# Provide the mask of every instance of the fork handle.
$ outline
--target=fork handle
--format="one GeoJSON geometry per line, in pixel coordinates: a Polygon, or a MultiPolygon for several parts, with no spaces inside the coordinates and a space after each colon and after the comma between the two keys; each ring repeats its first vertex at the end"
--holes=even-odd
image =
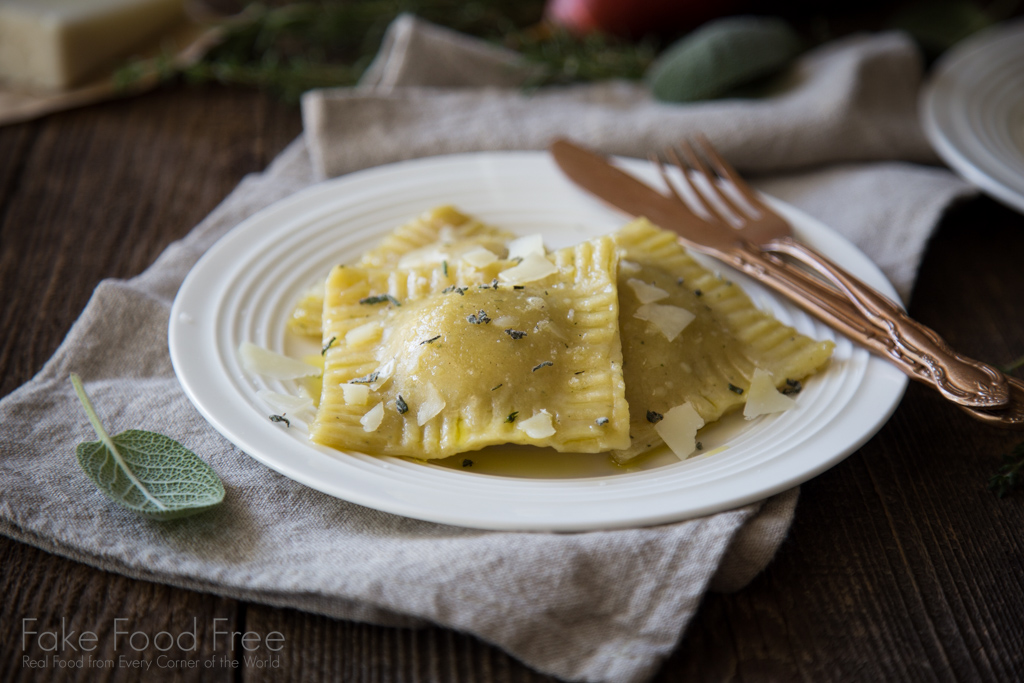
{"type": "Polygon", "coordinates": [[[991,409],[1004,406],[1010,401],[1010,388],[1006,377],[994,367],[956,352],[932,329],[909,317],[901,307],[812,248],[789,237],[782,237],[761,246],[766,252],[788,255],[817,272],[835,287],[876,331],[891,341],[892,351],[924,370],[935,387],[951,401],[970,408],[991,409]]]}
{"type": "MultiPolygon", "coordinates": [[[[890,336],[880,333],[845,295],[816,276],[775,254],[769,253],[748,242],[744,247],[723,252],[705,249],[709,253],[779,292],[831,327],[865,348],[887,360],[913,379],[937,389],[937,385],[927,367],[901,352],[890,336]]],[[[972,417],[994,426],[1012,429],[1024,429],[1024,381],[1009,377],[1010,400],[1006,406],[988,410],[957,404],[961,409],[972,417]]]]}

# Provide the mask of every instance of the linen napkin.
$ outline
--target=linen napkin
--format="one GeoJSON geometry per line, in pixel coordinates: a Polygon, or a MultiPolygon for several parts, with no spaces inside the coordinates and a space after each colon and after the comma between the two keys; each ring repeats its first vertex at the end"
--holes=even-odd
{"type": "Polygon", "coordinates": [[[507,87],[523,74],[517,56],[406,16],[393,23],[379,57],[360,88],[312,93],[303,100],[306,134],[282,153],[264,173],[248,177],[210,216],[135,279],[103,282],[55,355],[35,378],[1,401],[0,533],[109,571],[266,604],[289,606],[342,618],[394,625],[438,624],[477,635],[540,671],[571,680],[638,682],[652,675],[677,644],[707,588],[741,588],[768,563],[790,526],[797,491],[710,517],[657,527],[567,534],[492,532],[432,524],[371,510],[305,488],[267,469],[236,449],[205,423],[183,394],[172,372],[166,345],[168,310],[178,285],[205,249],[244,217],[322,177],[412,156],[479,149],[542,149],[553,134],[568,134],[607,152],[637,155],[702,129],[745,170],[787,171],[763,180],[762,187],[818,216],[857,241],[907,294],[924,241],[946,204],[971,190],[944,171],[912,164],[933,159],[916,124],[912,101],[920,80],[920,63],[909,41],[898,35],[864,36],[808,54],[798,64],[792,85],[769,100],[712,102],[684,107],[654,104],[640,86],[619,83],[524,92],[507,87]],[[94,438],[67,379],[71,371],[82,375],[93,401],[112,432],[135,426],[169,434],[206,459],[226,483],[225,503],[209,513],[170,523],[147,522],[109,503],[73,464],[74,444],[94,438]]]}

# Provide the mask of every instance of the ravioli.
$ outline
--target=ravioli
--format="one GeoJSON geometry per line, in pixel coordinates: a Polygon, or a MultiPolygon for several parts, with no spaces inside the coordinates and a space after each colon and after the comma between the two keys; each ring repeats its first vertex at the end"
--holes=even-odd
{"type": "MultiPolygon", "coordinates": [[[[513,233],[488,225],[446,205],[430,210],[393,230],[377,246],[361,255],[358,265],[374,267],[415,267],[438,264],[455,259],[475,249],[484,248],[500,257],[507,253],[506,243],[516,237],[513,233]]],[[[304,336],[320,337],[322,332],[323,287],[311,288],[297,303],[288,321],[290,330],[304,336]]]]}
{"type": "Polygon", "coordinates": [[[677,241],[675,234],[656,227],[645,219],[637,219],[613,235],[622,255],[618,275],[620,306],[619,324],[622,341],[627,402],[630,408],[630,447],[613,452],[616,461],[625,462],[662,443],[654,427],[671,408],[689,401],[706,424],[743,405],[755,368],[768,370],[781,389],[818,371],[829,361],[834,343],[810,339],[756,307],[740,287],[715,275],[695,261],[677,241]],[[675,331],[681,320],[688,318],[681,330],[675,331]]]}
{"type": "MultiPolygon", "coordinates": [[[[525,260],[456,259],[437,265],[401,269],[366,266],[337,266],[327,278],[323,312],[323,338],[326,349],[323,388],[318,414],[311,427],[311,439],[323,445],[375,454],[402,455],[425,459],[441,458],[495,444],[527,444],[571,452],[600,452],[629,447],[629,414],[623,377],[616,278],[618,257],[615,241],[606,237],[557,251],[537,269],[525,260]]],[[[396,251],[377,251],[376,262],[392,260],[396,251]]]]}

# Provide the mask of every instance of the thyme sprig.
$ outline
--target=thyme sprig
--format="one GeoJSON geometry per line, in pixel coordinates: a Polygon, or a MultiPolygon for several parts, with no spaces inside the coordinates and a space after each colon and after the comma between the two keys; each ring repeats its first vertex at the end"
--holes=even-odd
{"type": "Polygon", "coordinates": [[[990,479],[988,483],[989,488],[1000,498],[1004,497],[1024,481],[1024,442],[1016,445],[1009,454],[1004,455],[1002,465],[990,479]]]}
{"type": "Polygon", "coordinates": [[[387,26],[401,13],[412,13],[428,21],[517,50],[537,68],[525,87],[619,78],[638,80],[656,55],[656,45],[648,41],[637,43],[596,34],[581,37],[543,21],[545,0],[323,0],[301,2],[272,0],[244,4],[243,10],[215,22],[221,35],[220,42],[199,59],[185,63],[168,53],[151,60],[132,61],[114,75],[119,88],[130,89],[150,77],[166,81],[180,77],[190,83],[216,83],[263,89],[289,102],[297,102],[302,93],[312,88],[355,85],[377,53],[387,26]]]}

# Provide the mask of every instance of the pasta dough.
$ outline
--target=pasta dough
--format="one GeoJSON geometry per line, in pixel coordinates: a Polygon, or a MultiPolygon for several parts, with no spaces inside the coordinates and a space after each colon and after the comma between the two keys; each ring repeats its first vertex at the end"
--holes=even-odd
{"type": "MultiPolygon", "coordinates": [[[[618,255],[613,239],[605,237],[555,252],[547,262],[549,271],[527,268],[527,261],[497,259],[479,266],[461,258],[439,265],[397,269],[361,266],[336,266],[326,281],[322,333],[326,344],[323,390],[318,415],[311,428],[312,439],[327,446],[373,453],[436,459],[498,443],[527,444],[574,452],[600,452],[629,446],[629,419],[623,378],[616,281],[618,255]]],[[[378,251],[377,262],[391,260],[394,252],[378,251]]]]}
{"type": "Polygon", "coordinates": [[[706,424],[743,405],[755,367],[771,372],[779,387],[804,378],[825,366],[831,355],[833,343],[816,341],[799,333],[757,308],[740,287],[711,273],[690,256],[671,233],[656,227],[643,218],[624,226],[614,237],[623,254],[619,269],[620,319],[627,401],[630,408],[631,447],[613,453],[618,462],[627,461],[662,443],[654,425],[672,408],[689,401],[706,424]],[[693,317],[671,340],[664,327],[672,322],[674,308],[693,317]]]}

